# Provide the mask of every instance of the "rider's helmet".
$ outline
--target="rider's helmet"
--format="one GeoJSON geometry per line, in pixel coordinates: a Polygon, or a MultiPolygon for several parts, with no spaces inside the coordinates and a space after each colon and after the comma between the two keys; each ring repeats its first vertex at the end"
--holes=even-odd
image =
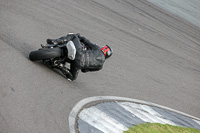
{"type": "Polygon", "coordinates": [[[106,60],[107,59],[113,54],[113,51],[111,47],[107,45],[106,45],[102,47],[101,46],[101,50],[104,54],[106,60]]]}

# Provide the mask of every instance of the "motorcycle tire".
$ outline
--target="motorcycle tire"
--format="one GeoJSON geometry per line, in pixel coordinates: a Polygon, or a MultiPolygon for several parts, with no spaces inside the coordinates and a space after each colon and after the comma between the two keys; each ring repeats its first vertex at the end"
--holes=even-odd
{"type": "Polygon", "coordinates": [[[47,59],[59,57],[62,55],[62,51],[61,49],[57,47],[58,48],[47,48],[41,49],[34,51],[32,51],[29,55],[29,59],[32,61],[37,61],[47,59]]]}

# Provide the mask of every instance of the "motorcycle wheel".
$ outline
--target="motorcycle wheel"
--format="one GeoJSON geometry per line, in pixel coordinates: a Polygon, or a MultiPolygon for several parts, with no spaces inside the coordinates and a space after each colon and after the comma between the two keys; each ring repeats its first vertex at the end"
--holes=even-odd
{"type": "Polygon", "coordinates": [[[37,61],[47,59],[58,57],[60,57],[62,55],[62,51],[61,49],[57,47],[58,48],[47,48],[41,49],[34,51],[32,51],[29,55],[29,59],[32,61],[37,61]]]}

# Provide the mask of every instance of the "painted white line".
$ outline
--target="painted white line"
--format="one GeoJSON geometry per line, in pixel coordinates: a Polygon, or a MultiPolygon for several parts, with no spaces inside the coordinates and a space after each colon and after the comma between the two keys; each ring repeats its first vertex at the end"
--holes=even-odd
{"type": "Polygon", "coordinates": [[[157,123],[165,124],[176,125],[176,124],[169,120],[163,118],[165,117],[155,111],[151,108],[147,106],[143,105],[136,104],[134,103],[125,102],[119,103],[118,101],[118,104],[124,108],[126,110],[130,112],[134,115],[135,115],[139,118],[146,122],[157,123]]]}
{"type": "Polygon", "coordinates": [[[127,111],[131,113],[132,115],[137,117],[146,122],[150,122],[152,123],[156,122],[152,119],[151,119],[146,116],[144,115],[146,114],[144,114],[135,108],[134,108],[121,104],[122,103],[118,103],[119,105],[127,111]]]}
{"type": "Polygon", "coordinates": [[[200,125],[200,121],[193,119],[192,120],[194,121],[200,125]]]}
{"type": "Polygon", "coordinates": [[[175,123],[169,120],[166,120],[168,119],[163,117],[165,116],[163,116],[150,107],[146,105],[141,105],[141,107],[145,110],[149,112],[149,114],[152,114],[153,116],[157,116],[156,117],[160,122],[161,123],[165,124],[176,125],[175,123]]]}
{"type": "Polygon", "coordinates": [[[79,117],[81,119],[92,126],[101,131],[105,133],[123,133],[123,131],[127,131],[129,129],[117,121],[110,117],[105,114],[105,113],[94,107],[89,107],[91,108],[85,109],[84,110],[80,112],[79,117]]]}

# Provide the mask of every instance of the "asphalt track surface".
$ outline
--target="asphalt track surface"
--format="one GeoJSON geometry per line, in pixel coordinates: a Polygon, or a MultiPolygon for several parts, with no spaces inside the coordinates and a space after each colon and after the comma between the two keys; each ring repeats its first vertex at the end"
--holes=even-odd
{"type": "Polygon", "coordinates": [[[200,41],[199,37],[200,33],[200,29],[181,19],[151,4],[144,0],[100,0],[48,0],[44,1],[40,0],[0,0],[0,86],[0,133],[56,133],[65,133],[69,132],[69,128],[68,117],[71,110],[77,102],[85,98],[95,96],[116,96],[125,97],[147,101],[172,108],[200,118],[200,41]],[[57,38],[66,34],[69,32],[80,33],[90,39],[91,41],[100,45],[108,44],[112,46],[114,50],[114,54],[105,64],[103,70],[86,74],[80,73],[77,80],[73,82],[69,82],[61,75],[45,66],[39,62],[31,62],[28,57],[30,51],[38,49],[41,43],[45,44],[46,38],[57,38]]]}

